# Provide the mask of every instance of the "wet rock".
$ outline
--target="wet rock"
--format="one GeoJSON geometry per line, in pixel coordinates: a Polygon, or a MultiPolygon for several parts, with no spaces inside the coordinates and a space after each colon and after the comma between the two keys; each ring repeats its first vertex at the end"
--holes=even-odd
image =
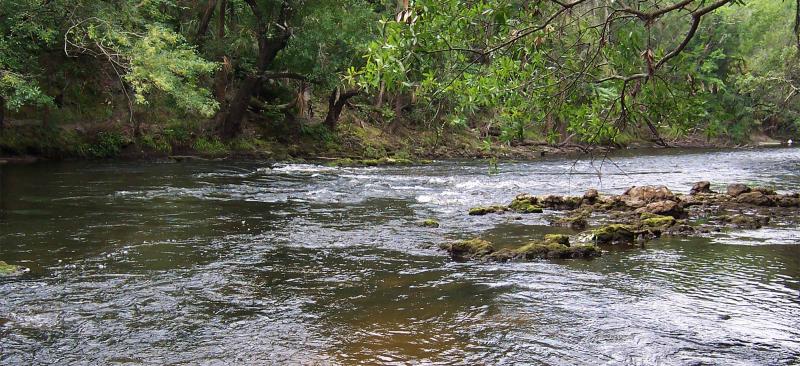
{"type": "Polygon", "coordinates": [[[543,208],[537,205],[538,199],[534,196],[527,194],[520,194],[514,199],[508,207],[510,209],[520,213],[543,213],[543,208]]]}
{"type": "Polygon", "coordinates": [[[772,195],[777,195],[777,192],[773,189],[765,187],[756,187],[752,188],[752,191],[757,192],[759,192],[765,195],[774,196],[772,195]]]}
{"type": "Polygon", "coordinates": [[[562,234],[546,234],[543,240],[547,243],[554,243],[569,246],[570,242],[569,240],[569,236],[562,234]]]}
{"type": "Polygon", "coordinates": [[[694,235],[698,230],[691,226],[684,223],[679,223],[681,224],[676,223],[676,224],[668,228],[661,233],[664,235],[679,237],[684,237],[694,235]]]}
{"type": "Polygon", "coordinates": [[[653,214],[643,214],[641,223],[644,226],[652,228],[667,228],[673,226],[677,220],[672,216],[665,216],[653,214]]]}
{"type": "Polygon", "coordinates": [[[556,218],[550,221],[551,226],[568,227],[574,230],[585,230],[588,226],[588,220],[589,214],[585,213],[580,213],[578,214],[574,214],[570,216],[561,218],[556,218]]]}
{"type": "Polygon", "coordinates": [[[485,259],[492,261],[499,262],[507,262],[522,258],[516,250],[508,248],[503,248],[496,251],[486,256],[485,259]]]}
{"type": "Polygon", "coordinates": [[[592,189],[587,190],[587,191],[583,196],[583,200],[590,204],[594,204],[597,200],[599,198],[599,194],[598,190],[592,188],[592,189]]]}
{"type": "Polygon", "coordinates": [[[0,261],[0,276],[12,276],[21,274],[27,271],[27,268],[17,265],[9,264],[4,261],[0,261]]]}
{"type": "Polygon", "coordinates": [[[675,200],[675,196],[666,186],[660,185],[662,186],[635,186],[628,189],[623,195],[633,200],[640,201],[647,203],[658,201],[671,200],[675,200]]]}
{"type": "Polygon", "coordinates": [[[445,244],[440,247],[445,250],[455,259],[476,259],[487,256],[495,251],[493,246],[490,242],[477,238],[466,240],[445,244]]]}
{"type": "Polygon", "coordinates": [[[647,213],[666,216],[679,217],[685,217],[685,212],[681,204],[677,202],[670,200],[659,201],[650,203],[645,206],[640,208],[635,211],[638,213],[647,213]]]}
{"type": "Polygon", "coordinates": [[[690,195],[705,194],[709,194],[714,193],[710,188],[711,185],[709,181],[701,181],[694,183],[694,184],[690,191],[690,195]]]}
{"type": "Polygon", "coordinates": [[[742,214],[738,214],[731,216],[723,216],[722,221],[729,223],[739,228],[748,229],[759,229],[769,224],[771,218],[763,216],[748,215],[742,214]]]}
{"type": "Polygon", "coordinates": [[[549,243],[529,243],[515,250],[519,257],[527,260],[536,259],[551,259],[590,258],[600,256],[602,252],[594,245],[581,245],[571,246],[555,243],[549,243]]]}
{"type": "Polygon", "coordinates": [[[474,207],[469,210],[469,215],[478,216],[486,215],[492,213],[502,213],[508,211],[508,207],[499,205],[494,205],[490,206],[482,206],[474,207]]]}
{"type": "Polygon", "coordinates": [[[598,244],[630,244],[634,243],[636,237],[635,228],[629,225],[621,224],[611,224],[596,229],[592,231],[592,239],[598,244]]]}
{"type": "Polygon", "coordinates": [[[585,244],[570,246],[567,235],[554,234],[546,236],[544,242],[532,242],[517,248],[503,248],[499,250],[495,250],[492,244],[482,239],[471,239],[442,245],[441,248],[446,250],[454,260],[486,260],[500,262],[505,262],[515,260],[554,259],[589,258],[600,256],[601,252],[599,248],[591,244],[585,244]]]}
{"type": "Polygon", "coordinates": [[[774,200],[777,206],[782,207],[800,207],[800,198],[792,196],[793,195],[786,195],[782,196],[778,196],[774,198],[774,200]]]}
{"type": "Polygon", "coordinates": [[[438,221],[434,219],[426,219],[420,223],[420,226],[425,227],[434,228],[438,228],[440,225],[438,221]]]}
{"type": "Polygon", "coordinates": [[[555,210],[572,210],[581,206],[582,202],[582,197],[581,197],[550,195],[538,197],[538,202],[541,207],[543,207],[555,210]]]}
{"type": "Polygon", "coordinates": [[[751,191],[751,188],[744,184],[739,183],[735,183],[733,184],[729,184],[727,187],[727,193],[729,196],[736,197],[740,195],[740,194],[747,193],[751,191]]]}
{"type": "Polygon", "coordinates": [[[759,206],[775,206],[775,201],[770,197],[760,191],[753,191],[745,193],[742,193],[736,196],[736,202],[741,203],[754,205],[759,206]]]}

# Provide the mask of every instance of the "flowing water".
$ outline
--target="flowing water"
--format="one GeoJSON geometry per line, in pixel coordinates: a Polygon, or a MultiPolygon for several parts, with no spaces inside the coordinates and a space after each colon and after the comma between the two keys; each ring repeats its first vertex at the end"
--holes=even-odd
{"type": "Polygon", "coordinates": [[[800,365],[800,228],[784,227],[723,233],[706,238],[657,240],[640,249],[607,252],[596,260],[492,264],[453,262],[435,247],[438,243],[480,235],[499,243],[515,244],[561,230],[547,226],[547,214],[466,216],[469,206],[507,202],[518,193],[579,194],[591,186],[607,193],[620,193],[629,185],[664,184],[685,193],[695,181],[759,183],[785,191],[800,191],[800,149],[639,152],[603,160],[556,158],[539,161],[499,164],[499,174],[488,176],[486,163],[450,161],[415,167],[331,168],[309,164],[270,165],[262,162],[106,163],[46,163],[23,166],[0,166],[0,259],[32,268],[22,277],[0,278],[0,364],[200,364],[407,365],[427,364],[488,365],[800,365]],[[417,223],[431,217],[441,221],[441,228],[422,228],[417,223]]]}

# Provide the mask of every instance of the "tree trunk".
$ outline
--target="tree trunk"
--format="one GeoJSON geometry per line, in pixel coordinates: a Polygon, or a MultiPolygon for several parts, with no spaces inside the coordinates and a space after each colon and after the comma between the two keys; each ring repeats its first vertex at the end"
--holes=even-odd
{"type": "Polygon", "coordinates": [[[4,123],[5,119],[5,102],[6,104],[4,97],[0,95],[0,130],[1,130],[5,127],[4,123]]]}
{"type": "Polygon", "coordinates": [[[219,10],[218,27],[217,38],[221,40],[225,35],[225,24],[226,16],[227,0],[220,1],[219,10]]]}
{"type": "Polygon", "coordinates": [[[329,108],[324,124],[332,131],[336,129],[341,113],[348,100],[360,92],[356,89],[352,89],[344,92],[340,92],[339,88],[335,88],[329,98],[329,108]]]}
{"type": "MultiPolygon", "coordinates": [[[[256,0],[245,0],[256,18],[257,26],[258,46],[259,50],[255,73],[245,78],[230,104],[226,113],[222,118],[222,133],[224,138],[232,138],[238,136],[242,130],[242,122],[249,102],[255,89],[268,67],[274,60],[280,51],[287,46],[290,35],[288,26],[274,38],[267,38],[267,29],[265,17],[257,4],[256,0]]],[[[288,6],[284,1],[277,24],[285,25],[289,10],[288,6]]]]}
{"type": "Polygon", "coordinates": [[[214,12],[216,6],[217,0],[208,0],[208,3],[202,15],[200,20],[195,38],[195,41],[199,42],[206,33],[210,22],[214,12]]]}

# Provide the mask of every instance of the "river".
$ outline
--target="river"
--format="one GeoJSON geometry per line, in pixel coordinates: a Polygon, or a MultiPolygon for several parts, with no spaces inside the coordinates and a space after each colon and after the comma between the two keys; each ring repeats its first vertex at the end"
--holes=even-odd
{"type": "Polygon", "coordinates": [[[685,194],[696,180],[711,180],[717,189],[730,182],[758,183],[784,191],[800,191],[800,149],[787,149],[706,151],[661,150],[617,153],[609,159],[548,158],[539,161],[500,163],[498,174],[489,175],[487,163],[448,161],[411,167],[332,168],[311,164],[269,164],[261,162],[61,162],[0,166],[0,260],[31,267],[30,274],[0,279],[0,364],[292,364],[315,365],[800,365],[800,227],[783,227],[718,233],[704,238],[655,240],[642,248],[610,251],[598,259],[515,263],[456,263],[435,247],[442,242],[479,236],[503,243],[519,243],[541,234],[566,230],[547,226],[547,214],[467,216],[470,206],[509,202],[517,193],[580,194],[592,186],[606,193],[620,193],[631,185],[662,184],[685,194]],[[423,228],[418,223],[427,218],[439,219],[441,228],[423,228]]]}

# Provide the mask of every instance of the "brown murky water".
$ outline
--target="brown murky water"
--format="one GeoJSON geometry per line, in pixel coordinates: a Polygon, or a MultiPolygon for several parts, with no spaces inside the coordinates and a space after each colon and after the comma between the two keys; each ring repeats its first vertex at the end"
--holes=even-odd
{"type": "Polygon", "coordinates": [[[0,166],[0,260],[29,266],[33,271],[21,277],[0,279],[0,364],[318,364],[413,365],[417,364],[644,365],[795,365],[800,363],[800,228],[788,227],[724,233],[702,239],[654,241],[642,249],[609,252],[597,260],[500,264],[454,263],[431,245],[479,234],[501,242],[513,243],[554,230],[543,215],[470,217],[464,213],[472,205],[509,201],[516,193],[580,193],[592,186],[614,194],[633,184],[663,184],[685,192],[695,180],[707,179],[720,184],[737,181],[770,185],[785,191],[800,191],[800,148],[744,151],[668,152],[615,157],[613,162],[562,159],[500,164],[500,174],[489,176],[485,163],[443,162],[423,167],[338,169],[304,164],[270,166],[260,162],[130,163],[50,163],[25,166],[0,166]],[[431,216],[441,221],[439,229],[422,228],[415,224],[431,216]]]}

